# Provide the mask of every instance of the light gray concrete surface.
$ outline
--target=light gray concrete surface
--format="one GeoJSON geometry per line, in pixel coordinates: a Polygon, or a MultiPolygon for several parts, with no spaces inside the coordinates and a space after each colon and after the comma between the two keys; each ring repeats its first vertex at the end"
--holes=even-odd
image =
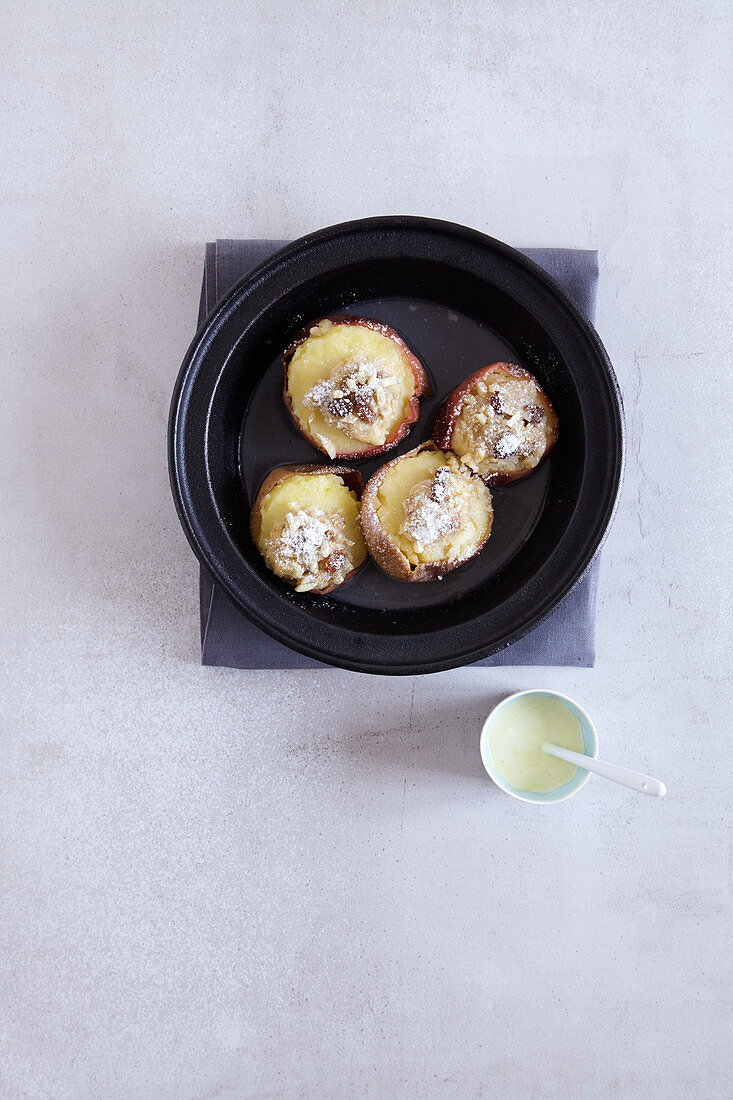
{"type": "Polygon", "coordinates": [[[232,1098],[720,1098],[729,1096],[729,866],[726,810],[730,776],[730,343],[730,158],[724,144],[728,23],[722,2],[374,3],[365,12],[337,3],[8,3],[4,7],[2,210],[4,244],[0,426],[3,575],[1,1025],[0,1096],[36,1100],[228,1100],[232,1098]],[[196,567],[168,497],[164,430],[171,388],[195,320],[204,240],[220,236],[290,237],[347,218],[403,211],[470,223],[514,244],[598,247],[602,266],[598,324],[626,393],[630,447],[625,490],[604,558],[595,670],[466,670],[393,683],[339,672],[250,674],[197,667],[196,567]],[[537,684],[575,695],[596,719],[605,756],[664,778],[669,797],[655,802],[593,778],[577,800],[541,811],[509,800],[483,778],[476,743],[483,715],[501,694],[537,684]]]}

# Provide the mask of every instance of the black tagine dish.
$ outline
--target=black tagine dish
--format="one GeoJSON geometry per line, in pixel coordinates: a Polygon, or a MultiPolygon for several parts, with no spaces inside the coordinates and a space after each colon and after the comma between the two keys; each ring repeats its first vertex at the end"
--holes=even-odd
{"type": "MultiPolygon", "coordinates": [[[[425,674],[468,664],[502,650],[542,620],[582,577],[600,547],[613,515],[623,470],[623,422],[619,386],[597,333],[552,279],[523,254],[479,232],[449,223],[414,217],[382,217],[332,226],[293,242],[254,269],[224,297],[197,334],[185,358],[174,391],[169,424],[169,463],[173,496],[185,532],[203,567],[250,619],[277,640],[310,657],[351,670],[379,674],[425,674]],[[433,440],[442,448],[456,441],[457,401],[467,380],[489,381],[484,410],[480,385],[473,396],[479,432],[481,416],[505,418],[491,422],[498,473],[485,475],[494,509],[490,537],[458,569],[421,569],[425,583],[406,583],[370,559],[331,590],[299,591],[269,569],[253,538],[250,519],[257,495],[267,476],[280,468],[324,462],[324,447],[317,451],[283,399],[283,365],[311,325],[329,317],[342,324],[347,317],[359,318],[364,333],[387,333],[423,370],[406,416],[386,445],[357,444],[362,453],[337,463],[355,466],[366,485],[385,464],[433,440]],[[543,439],[540,420],[546,394],[544,453],[511,465],[506,456],[526,439],[543,439]],[[481,374],[490,364],[501,366],[502,394],[494,395],[496,372],[481,374]],[[520,420],[529,378],[535,395],[520,420]]],[[[370,428],[357,421],[352,390],[333,390],[323,408],[334,426],[369,440],[370,428]]],[[[420,508],[432,507],[433,496],[421,489],[420,508]]]]}

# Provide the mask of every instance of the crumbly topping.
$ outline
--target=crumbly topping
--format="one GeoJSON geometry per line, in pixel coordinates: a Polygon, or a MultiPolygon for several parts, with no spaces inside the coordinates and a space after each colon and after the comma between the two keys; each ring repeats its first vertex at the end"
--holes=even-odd
{"type": "Polygon", "coordinates": [[[332,327],[333,323],[329,318],[323,318],[316,324],[310,327],[309,334],[312,336],[316,336],[324,334],[332,327]]]}
{"type": "Polygon", "coordinates": [[[400,380],[391,371],[387,361],[377,356],[357,355],[345,361],[336,368],[330,377],[319,382],[306,393],[304,400],[306,405],[318,410],[327,421],[348,436],[362,442],[380,442],[379,435],[383,433],[383,427],[378,423],[392,416],[399,401],[400,380]]]}
{"type": "MultiPolygon", "coordinates": [[[[491,391],[489,402],[490,408],[494,411],[497,416],[504,416],[508,411],[508,409],[500,389],[496,388],[491,391]]],[[[479,389],[486,391],[485,385],[480,384],[479,389]]]]}
{"type": "Polygon", "coordinates": [[[283,522],[272,530],[265,545],[265,557],[268,564],[281,576],[297,582],[296,591],[304,592],[326,587],[341,582],[353,567],[349,551],[354,543],[346,536],[344,516],[340,513],[327,513],[317,506],[292,504],[283,522]]]}
{"type": "Polygon", "coordinates": [[[460,450],[462,458],[471,469],[480,470],[493,460],[502,461],[512,460],[513,465],[528,467],[535,466],[543,454],[547,443],[547,419],[545,409],[538,401],[538,391],[533,379],[480,379],[465,397],[456,425],[454,439],[460,450]]]}
{"type": "Polygon", "coordinates": [[[545,410],[541,405],[533,404],[528,404],[524,407],[523,416],[527,424],[534,424],[542,422],[545,415],[545,410]]]}
{"type": "Polygon", "coordinates": [[[448,466],[440,466],[432,478],[424,479],[415,486],[403,503],[405,519],[399,531],[412,540],[418,553],[446,536],[460,529],[463,521],[463,506],[466,493],[466,483],[464,478],[452,472],[448,466]]]}
{"type": "Polygon", "coordinates": [[[518,435],[513,432],[506,432],[498,437],[493,446],[493,451],[494,457],[502,459],[508,458],[516,454],[520,451],[521,443],[518,435]]]}

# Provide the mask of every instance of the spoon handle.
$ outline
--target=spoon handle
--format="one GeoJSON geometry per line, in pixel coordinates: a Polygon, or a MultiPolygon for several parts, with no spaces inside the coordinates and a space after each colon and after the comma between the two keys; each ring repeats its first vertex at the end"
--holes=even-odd
{"type": "Polygon", "coordinates": [[[637,791],[658,797],[663,797],[667,791],[664,783],[652,777],[572,751],[546,742],[543,746],[544,752],[573,764],[637,791]]]}

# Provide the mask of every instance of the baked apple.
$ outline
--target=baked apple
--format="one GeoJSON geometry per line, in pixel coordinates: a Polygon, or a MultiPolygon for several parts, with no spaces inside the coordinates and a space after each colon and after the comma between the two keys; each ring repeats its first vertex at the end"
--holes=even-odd
{"type": "Polygon", "coordinates": [[[368,548],[378,565],[391,576],[408,581],[427,581],[442,578],[443,574],[465,563],[482,549],[490,534],[493,516],[491,493],[482,480],[450,452],[441,450],[431,441],[381,466],[369,481],[362,497],[361,521],[368,548]]]}
{"type": "Polygon", "coordinates": [[[347,315],[335,315],[314,322],[299,333],[283,357],[285,369],[284,400],[298,428],[314,447],[333,458],[365,459],[393,447],[404,437],[419,416],[419,397],[428,390],[426,374],[420,362],[394,330],[378,321],[347,315]]]}
{"type": "Polygon", "coordinates": [[[359,520],[360,500],[363,484],[360,473],[338,466],[298,465],[277,468],[270,473],[261,486],[252,509],[250,526],[253,539],[269,569],[300,592],[327,593],[342,584],[356,572],[366,559],[367,551],[359,520]]]}
{"type": "Polygon", "coordinates": [[[535,378],[526,370],[513,364],[498,362],[485,367],[472,374],[453,391],[440,410],[432,435],[437,445],[452,450],[489,485],[505,484],[527,476],[551,450],[558,437],[558,420],[551,402],[535,378]]]}

